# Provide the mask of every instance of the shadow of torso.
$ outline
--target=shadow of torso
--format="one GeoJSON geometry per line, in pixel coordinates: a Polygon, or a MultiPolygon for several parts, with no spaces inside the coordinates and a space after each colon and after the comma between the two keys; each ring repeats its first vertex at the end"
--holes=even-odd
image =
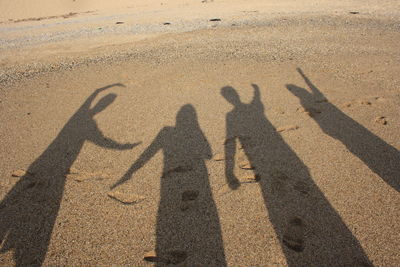
{"type": "MultiPolygon", "coordinates": [[[[369,265],[370,263],[359,243],[334,209],[314,182],[307,167],[285,141],[265,115],[263,105],[256,89],[255,97],[251,103],[246,104],[236,101],[233,110],[228,113],[226,118],[227,128],[227,140],[239,140],[245,153],[260,179],[259,183],[268,213],[268,217],[277,235],[289,266],[326,266],[334,264],[338,266],[350,266],[369,265]]],[[[234,161],[234,156],[228,154],[235,153],[233,148],[228,149],[227,161],[234,161]]],[[[232,163],[226,163],[232,167],[232,163]]]]}

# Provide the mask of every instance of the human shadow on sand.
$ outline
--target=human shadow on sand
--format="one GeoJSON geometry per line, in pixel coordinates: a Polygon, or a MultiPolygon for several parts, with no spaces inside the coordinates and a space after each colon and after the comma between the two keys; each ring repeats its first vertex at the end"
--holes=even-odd
{"type": "Polygon", "coordinates": [[[342,220],[340,216],[330,204],[313,180],[307,167],[285,141],[265,115],[258,86],[253,84],[254,92],[254,98],[249,104],[243,103],[235,89],[228,86],[221,89],[222,96],[233,105],[233,109],[226,115],[226,130],[227,136],[225,144],[226,176],[228,183],[232,189],[239,189],[241,184],[234,173],[236,146],[238,140],[241,144],[242,148],[256,174],[268,214],[269,219],[276,233],[289,266],[370,266],[371,264],[358,241],[342,220]]]}
{"type": "Polygon", "coordinates": [[[323,132],[343,143],[347,149],[361,160],[375,173],[379,176],[389,185],[400,193],[400,152],[395,148],[391,146],[357,122],[348,116],[326,99],[320,91],[307,77],[299,67],[298,71],[305,81],[307,85],[311,90],[311,93],[305,89],[292,84],[286,85],[287,89],[299,98],[304,109],[310,109],[319,101],[324,101],[324,108],[323,113],[312,117],[318,124],[323,132]]]}
{"type": "Polygon", "coordinates": [[[185,266],[226,266],[224,251],[218,214],[212,195],[205,160],[210,159],[212,154],[211,148],[198,123],[195,108],[188,103],[180,109],[176,117],[176,126],[164,127],[158,134],[153,141],[124,175],[112,188],[117,186],[129,180],[135,172],[145,165],[158,151],[162,150],[164,160],[163,173],[161,179],[160,199],[157,218],[155,255],[146,257],[145,260],[156,262],[157,266],[167,264],[178,264],[184,262],[185,266]]]}
{"type": "Polygon", "coordinates": [[[29,167],[26,175],[21,178],[0,203],[0,253],[13,250],[16,266],[41,266],[45,258],[52,232],[60,206],[63,194],[66,176],[70,168],[76,159],[86,140],[99,146],[110,149],[124,150],[133,148],[136,144],[122,144],[105,137],[99,129],[93,117],[108,107],[116,98],[116,94],[109,94],[100,99],[95,106],[91,108],[92,103],[100,92],[115,86],[124,86],[121,84],[114,84],[95,90],[84,103],[68,121],[54,140],[47,148],[29,167]]]}

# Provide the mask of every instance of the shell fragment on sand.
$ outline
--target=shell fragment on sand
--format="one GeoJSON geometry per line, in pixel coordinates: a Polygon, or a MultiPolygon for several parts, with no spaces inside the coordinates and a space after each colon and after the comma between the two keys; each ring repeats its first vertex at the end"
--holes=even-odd
{"type": "Polygon", "coordinates": [[[118,191],[113,191],[108,193],[107,195],[111,198],[120,202],[124,204],[135,204],[140,202],[144,200],[145,198],[145,197],[140,195],[118,191]]]}
{"type": "Polygon", "coordinates": [[[295,130],[299,129],[299,126],[295,125],[289,125],[285,126],[282,126],[277,128],[276,130],[279,132],[283,132],[295,130]]]}
{"type": "Polygon", "coordinates": [[[256,183],[260,181],[261,180],[261,176],[257,174],[253,174],[251,175],[245,175],[239,178],[240,183],[256,183]]]}
{"type": "Polygon", "coordinates": [[[169,264],[179,264],[185,261],[187,257],[187,253],[185,251],[179,250],[171,250],[163,255],[157,255],[157,251],[151,251],[147,252],[144,256],[144,260],[148,261],[149,262],[155,262],[169,264]]]}
{"type": "Polygon", "coordinates": [[[29,172],[21,169],[13,171],[11,175],[13,176],[11,177],[20,177],[28,175],[32,175],[33,174],[29,172]]]}
{"type": "Polygon", "coordinates": [[[217,153],[213,156],[213,160],[216,161],[223,161],[225,158],[223,154],[221,153],[217,153]]]}
{"type": "Polygon", "coordinates": [[[244,160],[240,162],[238,163],[240,164],[238,164],[241,169],[250,170],[254,169],[254,167],[248,160],[244,160]]]}
{"type": "Polygon", "coordinates": [[[149,262],[156,262],[169,264],[169,260],[158,256],[157,255],[156,251],[150,251],[146,253],[145,252],[144,259],[145,260],[149,262]]]}

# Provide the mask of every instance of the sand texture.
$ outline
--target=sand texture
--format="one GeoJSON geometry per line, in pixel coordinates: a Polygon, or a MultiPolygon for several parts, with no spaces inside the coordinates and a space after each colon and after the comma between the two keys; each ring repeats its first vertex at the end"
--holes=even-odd
{"type": "Polygon", "coordinates": [[[183,0],[159,1],[72,1],[10,1],[0,0],[0,203],[0,266],[346,266],[398,266],[400,261],[400,47],[400,7],[398,1],[304,1],[285,0],[281,1],[189,1],[183,0]]]}

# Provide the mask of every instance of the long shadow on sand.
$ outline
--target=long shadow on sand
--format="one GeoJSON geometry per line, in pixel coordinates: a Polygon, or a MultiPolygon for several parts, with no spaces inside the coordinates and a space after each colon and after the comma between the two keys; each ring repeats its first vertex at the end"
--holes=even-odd
{"type": "Polygon", "coordinates": [[[158,211],[156,230],[156,255],[144,259],[156,262],[156,266],[171,263],[180,263],[184,261],[187,266],[226,266],[224,251],[218,214],[212,195],[205,160],[211,158],[212,152],[209,144],[198,123],[196,112],[193,106],[188,104],[183,106],[179,111],[176,117],[176,125],[172,127],[164,127],[149,146],[119,181],[115,184],[113,188],[129,180],[134,173],[148,162],[160,149],[163,153],[164,161],[163,174],[161,178],[160,201],[158,211]]]}
{"type": "Polygon", "coordinates": [[[318,124],[324,133],[342,142],[347,148],[347,149],[361,160],[374,172],[378,175],[389,185],[400,193],[400,154],[398,150],[391,146],[345,114],[333,104],[329,102],[319,90],[300,69],[296,69],[303,78],[310,89],[311,93],[305,89],[294,85],[287,85],[287,89],[300,99],[302,106],[306,109],[312,108],[316,101],[325,100],[323,114],[312,117],[318,124]]]}
{"type": "Polygon", "coordinates": [[[233,109],[226,115],[226,126],[227,138],[225,144],[226,174],[228,182],[232,189],[238,189],[240,184],[234,173],[236,143],[239,139],[243,149],[259,179],[259,183],[268,213],[269,219],[272,224],[281,244],[282,250],[285,255],[289,266],[368,266],[372,265],[359,243],[317,186],[313,181],[308,169],[292,149],[286,144],[284,140],[264,114],[264,107],[260,98],[260,91],[257,85],[253,85],[254,89],[254,99],[248,104],[242,103],[238,94],[233,87],[222,87],[221,94],[233,105],[233,109]]]}
{"type": "Polygon", "coordinates": [[[94,107],[90,108],[92,103],[99,93],[114,86],[124,86],[121,84],[114,84],[96,90],[68,121],[55,139],[48,147],[29,167],[26,175],[22,177],[0,203],[0,241],[1,247],[0,252],[4,253],[9,250],[14,250],[14,255],[16,266],[41,266],[45,258],[54,224],[60,207],[65,183],[65,176],[77,157],[85,141],[89,141],[99,146],[111,149],[123,150],[132,148],[137,144],[121,144],[105,137],[99,129],[93,117],[108,107],[116,99],[116,94],[109,94],[100,99],[94,107]]]}

